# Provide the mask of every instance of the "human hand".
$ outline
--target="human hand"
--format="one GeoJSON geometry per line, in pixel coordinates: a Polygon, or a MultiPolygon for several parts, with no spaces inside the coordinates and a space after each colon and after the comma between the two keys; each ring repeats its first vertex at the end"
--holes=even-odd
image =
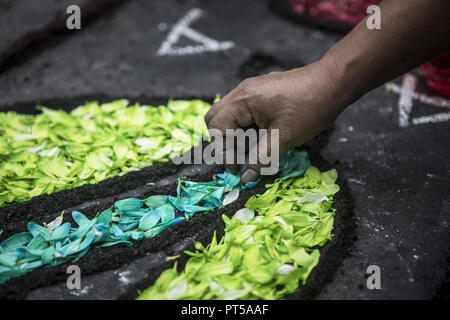
{"type": "MultiPolygon", "coordinates": [[[[279,159],[292,148],[299,146],[313,138],[327,128],[337,117],[348,101],[346,91],[340,80],[340,71],[332,61],[323,59],[305,67],[284,72],[274,72],[262,76],[246,79],[220,101],[214,104],[205,117],[206,123],[209,129],[219,129],[225,137],[225,129],[232,129],[245,128],[254,125],[262,129],[268,129],[268,137],[273,129],[279,129],[279,159]]],[[[257,163],[251,164],[247,162],[242,169],[241,182],[245,184],[259,178],[262,166],[268,166],[260,161],[262,149],[270,155],[271,143],[266,143],[267,148],[258,148],[257,157],[257,163]]],[[[258,147],[262,146],[260,141],[258,147]]]]}

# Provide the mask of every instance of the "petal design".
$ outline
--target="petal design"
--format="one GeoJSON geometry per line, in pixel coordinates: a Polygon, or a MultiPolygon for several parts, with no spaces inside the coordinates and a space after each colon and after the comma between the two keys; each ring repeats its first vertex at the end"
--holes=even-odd
{"type": "MultiPolygon", "coordinates": [[[[110,208],[102,212],[91,220],[78,211],[72,212],[72,216],[77,225],[73,229],[69,223],[62,224],[62,215],[45,227],[32,222],[28,224],[28,231],[14,235],[0,244],[0,283],[41,266],[53,266],[69,261],[75,261],[83,257],[95,242],[99,248],[120,244],[130,246],[132,242],[156,236],[169,227],[191,217],[198,212],[207,212],[230,204],[238,199],[241,190],[252,187],[257,183],[240,185],[240,177],[228,172],[219,175],[217,180],[206,182],[194,182],[179,180],[176,197],[160,195],[149,197],[143,201],[133,198],[118,201],[110,208]],[[176,217],[181,211],[186,217],[176,217]]],[[[264,195],[253,197],[247,202],[246,207],[238,211],[231,220],[227,217],[223,217],[228,230],[225,239],[225,244],[216,240],[207,249],[199,244],[195,247],[202,252],[190,254],[195,258],[200,258],[205,250],[216,250],[218,257],[226,257],[230,260],[217,265],[209,263],[203,259],[197,263],[188,263],[186,267],[192,276],[198,273],[199,279],[206,279],[212,275],[224,276],[233,272],[235,267],[246,265],[251,271],[241,273],[261,285],[270,282],[278,269],[278,275],[286,271],[270,262],[263,264],[259,263],[261,258],[260,249],[252,244],[255,239],[265,246],[267,251],[266,256],[274,260],[278,259],[283,249],[277,249],[275,240],[271,238],[272,231],[265,230],[268,226],[282,229],[273,234],[293,233],[294,228],[314,228],[314,234],[300,234],[291,237],[291,243],[284,245],[284,252],[299,265],[303,266],[302,279],[305,279],[318,260],[318,253],[308,251],[302,252],[299,248],[325,244],[330,239],[333,225],[333,212],[329,212],[332,198],[325,197],[337,192],[339,187],[335,184],[337,173],[331,170],[322,174],[315,168],[311,168],[305,152],[294,150],[282,159],[280,167],[284,178],[298,175],[307,171],[299,187],[307,187],[311,194],[302,191],[300,195],[281,186],[283,180],[276,181],[264,195]],[[296,201],[300,198],[302,213],[294,212],[296,201]],[[253,219],[255,214],[254,209],[263,211],[265,215],[260,215],[253,219]],[[242,248],[254,248],[244,253],[242,248]],[[259,223],[265,228],[256,229],[259,223]]],[[[57,176],[69,176],[69,171],[79,168],[79,174],[88,176],[93,174],[97,176],[100,172],[83,167],[83,163],[73,159],[70,165],[54,154],[48,161],[47,170],[57,176]]],[[[126,158],[131,157],[129,147],[125,140],[120,140],[115,148],[102,148],[91,155],[97,159],[91,162],[91,166],[109,167],[114,153],[126,158]]],[[[224,280],[217,279],[215,289],[211,291],[220,292],[220,298],[246,296],[251,293],[259,297],[260,293],[248,288],[242,288],[237,280],[224,280]]],[[[208,282],[202,282],[196,290],[205,290],[211,286],[208,282]]],[[[177,289],[172,296],[181,296],[182,290],[177,289]]],[[[21,166],[11,166],[12,169],[20,173],[21,166]]],[[[122,108],[118,105],[111,104],[111,108],[122,108]]],[[[104,136],[102,140],[107,141],[112,137],[104,136]]],[[[70,150],[82,146],[68,146],[70,150]]],[[[118,140],[113,137],[112,142],[118,140]]],[[[188,286],[186,293],[190,292],[188,286]]]]}

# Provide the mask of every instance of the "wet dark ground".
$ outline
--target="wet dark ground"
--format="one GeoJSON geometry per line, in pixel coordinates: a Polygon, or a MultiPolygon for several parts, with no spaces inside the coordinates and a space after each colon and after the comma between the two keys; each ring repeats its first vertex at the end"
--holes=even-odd
{"type": "MultiPolygon", "coordinates": [[[[68,110],[88,100],[108,100],[124,98],[145,103],[162,103],[170,97],[211,99],[218,93],[224,94],[246,77],[303,65],[318,59],[342,35],[295,24],[272,11],[264,1],[148,1],[140,0],[118,1],[78,1],[86,14],[81,31],[67,31],[64,18],[67,4],[63,1],[0,0],[0,109],[33,114],[36,103],[68,110]],[[158,56],[157,52],[173,25],[192,8],[200,8],[204,13],[191,27],[216,41],[232,41],[235,45],[229,50],[177,56],[158,56]]],[[[287,298],[302,299],[415,299],[448,298],[450,243],[449,227],[450,189],[449,123],[445,122],[399,126],[399,95],[382,87],[368,94],[346,110],[330,130],[308,145],[314,164],[322,169],[337,168],[342,189],[336,198],[337,217],[334,240],[321,249],[321,260],[305,287],[287,298]],[[381,290],[369,290],[366,285],[367,269],[371,264],[381,267],[381,290]]],[[[135,298],[137,290],[149,286],[162,270],[173,265],[164,259],[191,248],[194,240],[205,242],[210,240],[214,231],[223,232],[222,214],[232,215],[254,192],[263,192],[263,183],[229,207],[204,215],[198,215],[154,238],[134,243],[132,247],[116,247],[93,250],[77,263],[82,269],[82,289],[69,291],[65,285],[67,265],[38,270],[0,285],[0,297],[38,299],[46,298],[99,299],[135,298]]],[[[14,233],[25,230],[28,221],[49,222],[62,211],[79,210],[91,216],[120,199],[128,197],[145,197],[152,194],[174,194],[178,177],[196,180],[207,180],[222,168],[211,166],[177,166],[166,163],[92,185],[36,198],[28,202],[0,209],[0,228],[4,230],[1,240],[14,233]]],[[[450,111],[414,100],[411,118],[450,111]]],[[[419,79],[417,92],[434,96],[419,79]]],[[[179,48],[191,44],[190,40],[180,39],[179,48]]],[[[394,82],[401,87],[403,76],[394,82]]]]}

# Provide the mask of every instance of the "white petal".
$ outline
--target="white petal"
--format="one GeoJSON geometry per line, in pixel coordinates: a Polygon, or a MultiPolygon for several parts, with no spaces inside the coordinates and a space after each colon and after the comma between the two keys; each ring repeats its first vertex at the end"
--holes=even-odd
{"type": "Polygon", "coordinates": [[[218,289],[217,292],[219,294],[223,294],[224,292],[224,288],[218,284],[218,283],[213,280],[211,280],[209,286],[209,287],[211,291],[214,290],[218,289]]]}
{"type": "Polygon", "coordinates": [[[288,226],[286,222],[285,223],[284,219],[278,216],[274,217],[273,218],[273,219],[279,222],[283,225],[284,228],[287,228],[288,226]]]}
{"type": "MultiPolygon", "coordinates": [[[[160,142],[159,140],[152,140],[148,138],[139,138],[135,140],[135,144],[139,146],[140,146],[141,150],[143,151],[147,151],[151,149],[153,149],[159,146],[160,142]]],[[[169,148],[171,148],[170,145],[169,148]]]]}
{"type": "Polygon", "coordinates": [[[16,141],[26,141],[34,139],[34,136],[31,134],[22,133],[18,134],[15,138],[16,141]]]}
{"type": "Polygon", "coordinates": [[[53,156],[57,156],[59,154],[60,150],[58,147],[54,147],[49,153],[48,156],[53,157],[53,156]]]}
{"type": "Polygon", "coordinates": [[[53,221],[47,224],[47,229],[51,232],[62,224],[63,218],[63,213],[59,216],[53,221]]]}
{"type": "Polygon", "coordinates": [[[290,273],[294,268],[291,264],[284,264],[279,267],[278,268],[276,272],[279,274],[284,275],[286,275],[290,273]]]}
{"type": "Polygon", "coordinates": [[[219,286],[218,283],[213,280],[212,280],[209,285],[210,290],[214,290],[215,289],[219,286]]]}
{"type": "Polygon", "coordinates": [[[46,142],[48,141],[43,141],[45,142],[41,145],[37,147],[33,148],[30,148],[29,147],[28,152],[33,153],[37,153],[44,149],[46,145],[46,142]]]}
{"type": "Polygon", "coordinates": [[[178,283],[169,293],[168,296],[168,300],[176,300],[184,295],[187,289],[187,281],[183,279],[183,280],[178,283]]]}
{"type": "Polygon", "coordinates": [[[232,220],[238,219],[239,220],[243,223],[247,223],[246,222],[254,217],[255,213],[253,210],[247,208],[243,208],[239,210],[233,215],[232,220]]]}
{"type": "Polygon", "coordinates": [[[235,188],[229,193],[227,195],[223,201],[222,207],[223,206],[225,206],[237,200],[239,196],[239,189],[235,188]]]}
{"type": "Polygon", "coordinates": [[[307,193],[298,200],[297,204],[300,205],[304,203],[320,203],[323,201],[325,201],[329,199],[325,196],[321,194],[315,193],[307,193]]]}
{"type": "Polygon", "coordinates": [[[255,218],[254,222],[258,223],[262,223],[263,216],[259,215],[255,218]]]}
{"type": "Polygon", "coordinates": [[[249,290],[245,289],[241,289],[243,290],[231,290],[227,291],[222,295],[222,299],[225,300],[236,300],[248,293],[249,290]]]}
{"type": "Polygon", "coordinates": [[[57,147],[52,148],[49,152],[48,150],[44,150],[40,152],[39,153],[40,156],[46,156],[51,157],[59,155],[60,151],[61,150],[57,147]]]}

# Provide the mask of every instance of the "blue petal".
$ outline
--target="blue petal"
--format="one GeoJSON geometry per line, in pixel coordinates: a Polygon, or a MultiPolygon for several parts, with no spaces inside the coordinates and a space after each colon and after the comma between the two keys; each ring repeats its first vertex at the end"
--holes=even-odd
{"type": "Polygon", "coordinates": [[[16,259],[15,255],[11,252],[9,253],[1,253],[0,256],[0,265],[11,267],[14,267],[16,263],[16,259]]]}
{"type": "Polygon", "coordinates": [[[159,214],[161,218],[161,222],[164,223],[168,222],[174,219],[175,217],[175,209],[171,204],[167,204],[155,209],[155,212],[159,214]]]}
{"type": "Polygon", "coordinates": [[[238,185],[240,181],[240,177],[237,175],[235,175],[228,171],[227,170],[224,174],[223,178],[226,185],[232,188],[233,188],[238,185]]]}
{"type": "Polygon", "coordinates": [[[99,215],[97,218],[97,222],[100,223],[107,223],[107,224],[111,223],[112,219],[112,213],[113,215],[112,208],[110,208],[99,214],[99,215]]]}
{"type": "Polygon", "coordinates": [[[50,239],[51,234],[50,233],[47,229],[33,222],[30,222],[28,225],[28,229],[33,236],[34,237],[41,236],[46,240],[50,239]]]}
{"type": "Polygon", "coordinates": [[[71,226],[71,224],[67,222],[60,226],[55,229],[51,234],[51,241],[55,241],[60,240],[66,238],[69,234],[71,226]]]}
{"type": "Polygon", "coordinates": [[[89,223],[90,221],[86,216],[81,213],[77,211],[73,211],[72,214],[72,216],[75,222],[81,227],[89,223]]]}
{"type": "Polygon", "coordinates": [[[107,242],[96,247],[98,248],[114,246],[114,245],[121,244],[128,246],[131,246],[132,244],[133,243],[127,240],[121,239],[123,240],[119,240],[111,242],[107,242]]]}
{"type": "Polygon", "coordinates": [[[119,228],[124,232],[134,229],[139,226],[139,221],[136,222],[128,224],[120,225],[119,224],[119,228]]]}
{"type": "Polygon", "coordinates": [[[144,202],[149,208],[154,209],[158,208],[159,207],[168,203],[168,196],[158,195],[156,196],[151,196],[144,200],[144,202]]]}
{"type": "Polygon", "coordinates": [[[55,257],[66,257],[75,253],[77,253],[85,249],[92,243],[95,238],[95,233],[92,229],[87,235],[72,242],[59,249],[56,253],[55,257]]]}
{"type": "Polygon", "coordinates": [[[22,247],[27,244],[33,239],[33,235],[29,232],[25,232],[21,233],[18,233],[3,241],[0,245],[1,248],[6,251],[11,250],[22,247]]]}
{"type": "Polygon", "coordinates": [[[114,208],[119,211],[136,211],[140,209],[143,205],[143,203],[140,199],[134,198],[128,198],[130,199],[126,199],[118,201],[114,204],[114,208]]]}
{"type": "Polygon", "coordinates": [[[48,264],[52,262],[56,259],[55,258],[56,248],[52,246],[42,252],[41,257],[43,264],[48,264]]]}
{"type": "Polygon", "coordinates": [[[250,189],[254,187],[259,183],[261,179],[259,179],[257,180],[252,182],[248,182],[245,186],[245,189],[250,189]]]}
{"type": "Polygon", "coordinates": [[[160,220],[160,214],[156,210],[148,213],[141,218],[139,225],[139,230],[143,231],[147,231],[148,230],[157,224],[160,220]]]}
{"type": "Polygon", "coordinates": [[[145,232],[144,233],[144,237],[147,238],[153,237],[157,235],[169,227],[180,222],[184,220],[182,217],[179,217],[169,222],[158,226],[145,232]]]}

